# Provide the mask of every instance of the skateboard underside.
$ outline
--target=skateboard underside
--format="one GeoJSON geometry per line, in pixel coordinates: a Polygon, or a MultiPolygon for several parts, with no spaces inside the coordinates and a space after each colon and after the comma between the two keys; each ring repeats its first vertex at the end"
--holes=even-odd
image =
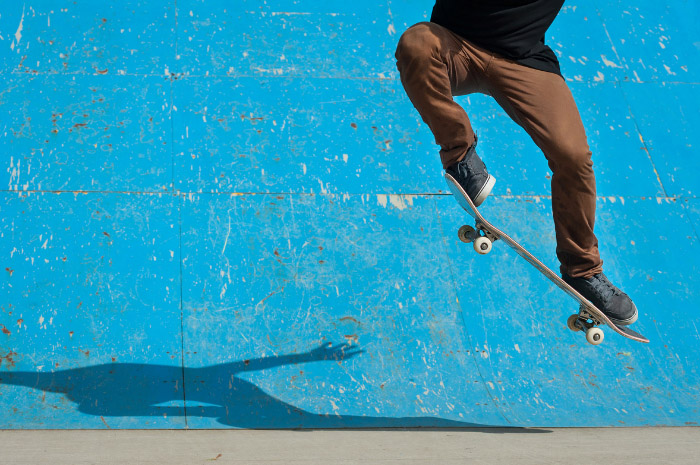
{"type": "Polygon", "coordinates": [[[475,221],[474,227],[467,225],[462,226],[457,233],[462,242],[472,243],[476,252],[480,254],[485,254],[491,251],[493,242],[500,239],[562,290],[579,302],[579,312],[570,316],[567,321],[567,325],[571,330],[584,332],[589,343],[596,345],[603,341],[604,333],[599,326],[606,325],[619,334],[630,339],[641,342],[648,343],[648,339],[635,331],[623,326],[616,325],[611,321],[596,307],[589,301],[582,296],[562,279],[516,241],[484,219],[462,188],[451,175],[445,174],[448,186],[460,205],[475,221]]]}

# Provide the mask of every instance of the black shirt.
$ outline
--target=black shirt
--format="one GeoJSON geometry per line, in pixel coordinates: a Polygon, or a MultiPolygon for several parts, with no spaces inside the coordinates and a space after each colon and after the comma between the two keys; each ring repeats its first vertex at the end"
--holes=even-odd
{"type": "Polygon", "coordinates": [[[529,67],[555,73],[561,75],[558,61],[553,51],[544,44],[544,35],[563,6],[564,0],[437,0],[432,12],[431,21],[447,28],[478,46],[529,67]]]}

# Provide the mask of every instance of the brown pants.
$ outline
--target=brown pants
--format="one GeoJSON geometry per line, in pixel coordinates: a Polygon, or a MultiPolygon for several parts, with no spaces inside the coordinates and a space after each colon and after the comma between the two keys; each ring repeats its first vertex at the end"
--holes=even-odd
{"type": "Polygon", "coordinates": [[[527,132],[546,157],[553,175],[551,180],[552,206],[557,242],[557,256],[561,264],[561,272],[574,277],[589,277],[603,270],[594,229],[596,201],[596,189],[591,154],[582,122],[569,88],[561,76],[527,67],[477,47],[449,30],[434,23],[420,23],[411,27],[402,36],[397,46],[396,57],[402,83],[410,99],[434,135],[444,168],[462,159],[476,139],[468,117],[463,108],[452,99],[453,95],[480,93],[492,96],[511,118],[527,132]]]}

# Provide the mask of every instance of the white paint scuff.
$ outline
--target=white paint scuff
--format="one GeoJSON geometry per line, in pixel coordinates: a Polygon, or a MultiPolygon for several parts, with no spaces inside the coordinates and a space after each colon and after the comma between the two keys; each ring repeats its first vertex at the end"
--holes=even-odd
{"type": "Polygon", "coordinates": [[[390,203],[396,208],[400,210],[404,210],[408,206],[413,206],[413,199],[416,197],[412,195],[400,195],[390,194],[389,199],[390,203]]]}
{"type": "Polygon", "coordinates": [[[11,46],[11,50],[15,51],[14,50],[17,45],[18,46],[22,38],[23,22],[25,14],[25,9],[23,5],[23,11],[17,31],[15,33],[15,39],[12,43],[11,46]]]}
{"type": "Polygon", "coordinates": [[[601,55],[602,60],[605,66],[613,68],[621,68],[623,67],[614,62],[607,59],[605,55],[601,55]]]}
{"type": "Polygon", "coordinates": [[[403,210],[410,206],[413,206],[413,201],[416,197],[415,195],[383,194],[378,194],[377,197],[378,204],[385,208],[389,204],[398,209],[403,210]]]}

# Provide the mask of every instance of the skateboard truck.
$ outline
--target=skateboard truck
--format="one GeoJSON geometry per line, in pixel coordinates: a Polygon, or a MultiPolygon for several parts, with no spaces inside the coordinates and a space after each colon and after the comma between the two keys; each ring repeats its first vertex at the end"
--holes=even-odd
{"type": "Polygon", "coordinates": [[[467,225],[460,227],[458,231],[458,236],[461,241],[465,243],[473,243],[474,250],[478,253],[483,255],[489,253],[492,249],[492,243],[498,239],[498,236],[492,233],[481,223],[477,221],[474,227],[467,225]]]}
{"type": "Polygon", "coordinates": [[[582,303],[578,314],[571,314],[567,320],[567,327],[574,332],[581,331],[585,332],[587,341],[593,345],[597,345],[603,342],[604,336],[604,332],[597,327],[605,323],[590,312],[588,310],[582,303]]]}

